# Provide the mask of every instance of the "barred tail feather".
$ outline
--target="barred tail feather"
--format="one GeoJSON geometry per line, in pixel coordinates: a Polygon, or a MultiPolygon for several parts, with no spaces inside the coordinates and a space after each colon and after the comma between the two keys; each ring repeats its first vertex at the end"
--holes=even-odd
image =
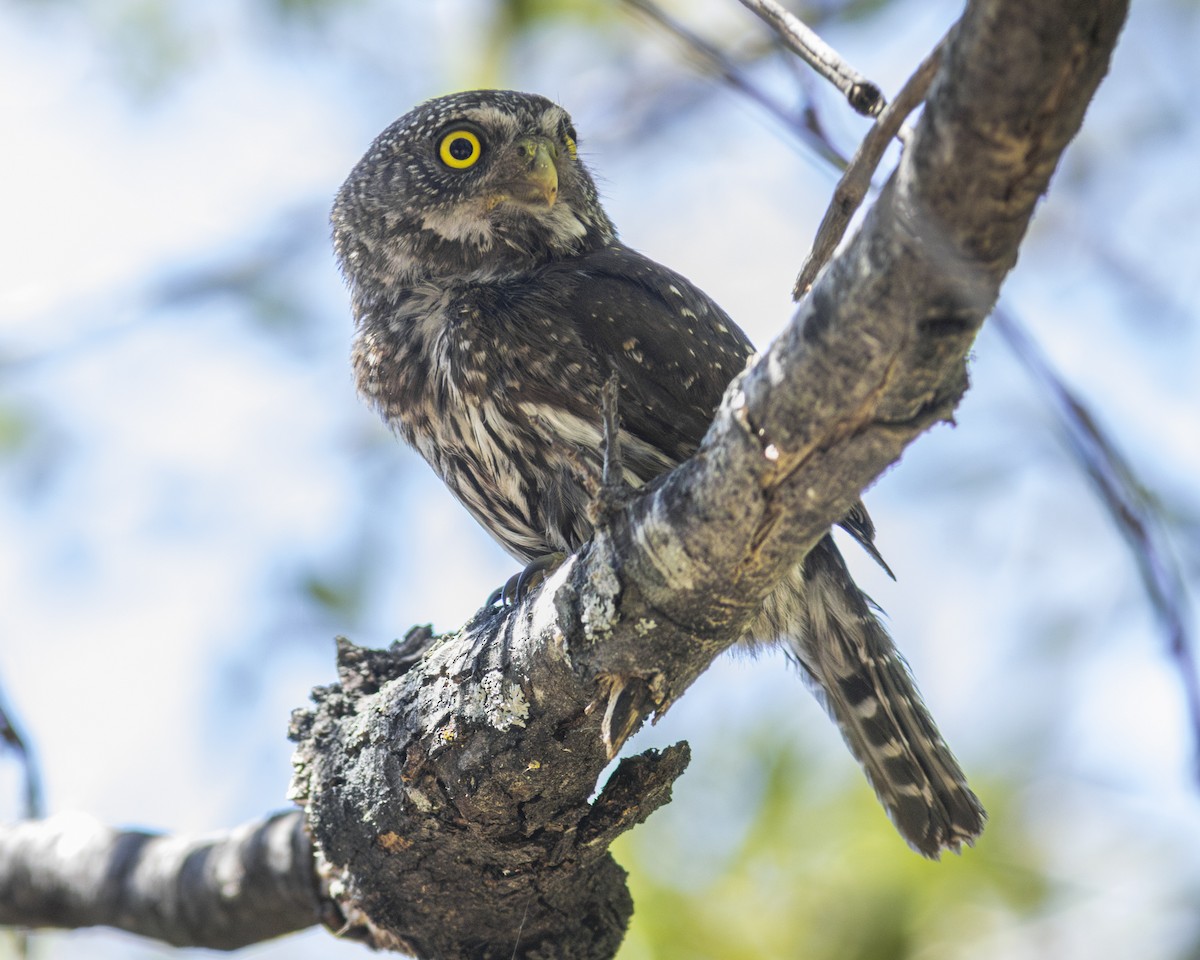
{"type": "Polygon", "coordinates": [[[963,843],[972,844],[983,828],[987,816],[923,703],[906,666],[864,594],[855,585],[833,540],[827,536],[808,556],[798,577],[785,582],[776,593],[789,592],[794,599],[778,596],[766,609],[793,656],[800,662],[817,695],[835,721],[899,833],[918,853],[937,859],[944,848],[958,851],[963,843]]]}

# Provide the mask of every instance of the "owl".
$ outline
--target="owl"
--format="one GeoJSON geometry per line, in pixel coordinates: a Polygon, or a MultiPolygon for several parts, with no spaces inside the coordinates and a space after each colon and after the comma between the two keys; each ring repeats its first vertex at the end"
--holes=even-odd
{"type": "MultiPolygon", "coordinates": [[[[603,466],[602,388],[614,374],[619,385],[621,472],[634,488],[651,483],[696,451],[728,384],[754,351],[746,335],[716,303],[687,278],[623,245],[603,208],[568,112],[543,96],[483,89],[431,99],[397,120],[375,140],[338,192],[332,213],[335,252],[349,287],[356,329],[352,359],[358,390],[392,428],[417,450],[476,520],[517,560],[537,567],[546,557],[573,552],[593,535],[588,510],[603,466]]],[[[767,598],[743,641],[782,646],[827,709],[899,832],[914,849],[930,858],[975,840],[986,814],[940,734],[872,604],[855,584],[833,539],[827,534],[767,598]]],[[[872,522],[860,502],[839,524],[878,560],[872,522]]]]}

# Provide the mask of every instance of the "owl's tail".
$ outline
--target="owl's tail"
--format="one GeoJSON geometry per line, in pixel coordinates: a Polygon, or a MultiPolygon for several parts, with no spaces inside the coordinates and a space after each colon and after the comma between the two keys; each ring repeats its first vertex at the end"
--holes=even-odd
{"type": "Polygon", "coordinates": [[[958,851],[964,842],[970,845],[982,830],[987,816],[922,701],[907,668],[865,596],[854,583],[832,538],[827,535],[807,556],[803,565],[768,598],[763,614],[805,672],[812,688],[837,724],[896,828],[913,849],[935,860],[944,848],[958,851]]]}

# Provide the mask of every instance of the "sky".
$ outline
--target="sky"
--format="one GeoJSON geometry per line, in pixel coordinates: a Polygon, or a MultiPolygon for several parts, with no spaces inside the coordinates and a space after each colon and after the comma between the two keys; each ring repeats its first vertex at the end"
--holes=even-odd
{"type": "MultiPolygon", "coordinates": [[[[115,5],[0,6],[0,124],[8,134],[0,163],[0,438],[0,539],[0,689],[37,751],[50,812],[81,809],[113,824],[188,833],[220,829],[282,807],[290,769],[286,719],[316,685],[332,681],[332,636],[382,646],[417,622],[451,630],[515,569],[415,457],[399,447],[355,396],[346,359],[351,329],[346,295],[327,247],[326,209],[338,185],[377,132],[420,99],[479,81],[543,91],[571,108],[608,209],[627,242],[696,280],[762,344],[788,320],[790,286],[834,181],[747,103],[691,75],[676,46],[635,20],[616,19],[584,35],[568,24],[542,27],[497,58],[484,38],[488,4],[459,1],[436,5],[361,4],[314,36],[296,27],[277,36],[243,6],[178,3],[183,68],[155,93],[128,60],[115,5]],[[248,310],[237,270],[248,262],[274,264],[248,310]],[[641,93],[686,91],[673,114],[639,113],[641,93]],[[339,590],[352,600],[341,606],[312,600],[339,590]]],[[[1050,410],[997,334],[984,330],[957,425],[924,436],[867,496],[898,585],[852,555],[856,576],[881,605],[958,757],[1016,785],[1019,816],[1077,898],[1035,928],[997,930],[972,956],[1168,958],[1196,929],[1200,812],[1179,681],[1121,539],[1064,451],[1050,410]]],[[[1137,4],[1112,71],[1040,212],[1003,299],[1120,444],[1183,532],[1200,530],[1200,339],[1200,197],[1194,173],[1200,129],[1189,94],[1197,85],[1195,5],[1137,4]]],[[[833,732],[778,659],[723,658],[633,751],[687,737],[699,753],[714,725],[770,718],[810,744],[834,778],[856,776],[833,732]]],[[[892,91],[956,15],[955,5],[902,3],[830,36],[857,67],[892,91]]],[[[115,933],[83,932],[43,938],[43,958],[165,957],[166,949],[115,933]]],[[[247,951],[253,957],[349,956],[359,950],[315,931],[247,951]]],[[[711,1],[685,9],[715,37],[754,35],[738,6],[711,1]]],[[[850,148],[863,125],[823,100],[832,134],[850,148]]],[[[1173,546],[1195,589],[1200,547],[1178,536],[1173,546]]],[[[15,792],[12,764],[0,762],[0,809],[15,792]]],[[[764,68],[761,83],[790,90],[787,70],[764,68]]]]}

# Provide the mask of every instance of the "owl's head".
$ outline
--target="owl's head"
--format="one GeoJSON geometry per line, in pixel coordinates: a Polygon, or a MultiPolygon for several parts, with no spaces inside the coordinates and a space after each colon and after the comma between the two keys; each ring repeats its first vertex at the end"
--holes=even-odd
{"type": "Polygon", "coordinates": [[[567,112],[544,97],[511,91],[485,90],[454,94],[425,102],[392,124],[376,139],[339,191],[332,212],[335,247],[341,266],[352,283],[411,283],[419,279],[503,275],[599,246],[614,238],[613,227],[599,204],[594,182],[577,155],[576,135],[567,112]]]}

